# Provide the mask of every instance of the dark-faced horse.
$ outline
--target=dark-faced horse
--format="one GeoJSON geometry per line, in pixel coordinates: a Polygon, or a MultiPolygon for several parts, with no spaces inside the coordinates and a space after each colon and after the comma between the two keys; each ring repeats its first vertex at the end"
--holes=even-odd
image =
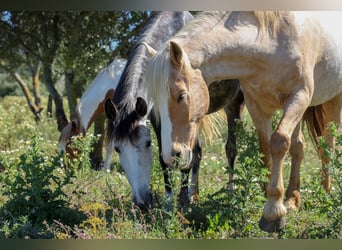
{"type": "MultiPolygon", "coordinates": [[[[100,71],[92,82],[91,82],[82,95],[76,107],[75,114],[67,125],[61,132],[59,139],[59,150],[67,153],[72,158],[76,157],[73,151],[70,147],[71,137],[79,135],[85,135],[88,130],[93,123],[104,110],[104,103],[108,98],[112,98],[114,96],[115,90],[120,78],[125,65],[127,61],[124,59],[116,59],[109,65],[100,71]]],[[[109,172],[112,157],[113,147],[109,144],[106,148],[106,159],[103,167],[109,172]]]]}
{"type": "MultiPolygon", "coordinates": [[[[167,164],[171,165],[182,160],[186,165],[192,159],[188,157],[193,147],[198,127],[203,116],[207,113],[209,106],[209,93],[211,85],[214,81],[226,79],[239,79],[247,107],[258,133],[264,163],[270,170],[270,179],[267,190],[267,200],[259,225],[261,229],[271,232],[277,231],[284,225],[287,209],[299,204],[299,166],[303,156],[303,139],[300,122],[303,118],[309,122],[314,136],[323,135],[333,144],[333,139],[327,136],[327,126],[329,122],[341,123],[342,90],[342,33],[336,26],[342,19],[342,13],[318,12],[208,12],[201,15],[187,25],[169,41],[151,60],[146,71],[146,79],[149,89],[149,94],[160,117],[162,133],[162,157],[167,164]],[[292,162],[290,182],[286,194],[286,203],[283,202],[284,190],[282,172],[283,162],[288,151],[292,157],[292,162]],[[276,129],[272,133],[272,117],[277,109],[283,109],[283,114],[276,129]]],[[[322,170],[322,182],[326,190],[330,189],[329,174],[327,170],[322,170]]]]}
{"type": "MultiPolygon", "coordinates": [[[[145,209],[151,206],[152,200],[150,186],[152,159],[151,137],[150,132],[146,123],[148,115],[157,136],[160,154],[162,152],[161,135],[163,132],[160,126],[160,122],[151,111],[153,104],[147,97],[146,87],[149,83],[144,81],[144,75],[146,66],[153,54],[155,49],[161,48],[164,43],[194,17],[188,12],[174,12],[164,11],[162,12],[153,12],[140,35],[136,44],[130,54],[128,61],[118,85],[113,99],[106,102],[106,113],[109,121],[108,128],[109,141],[113,143],[115,149],[119,154],[121,165],[125,172],[132,189],[132,195],[134,203],[140,207],[145,209]],[[147,43],[153,47],[146,46],[147,43]]],[[[198,173],[201,156],[201,144],[197,139],[191,152],[192,160],[187,168],[182,169],[182,186],[179,197],[180,203],[184,204],[189,202],[190,197],[198,195],[198,173]],[[190,187],[188,183],[189,172],[192,168],[192,175],[190,187]]],[[[240,105],[243,101],[242,94],[239,90],[239,82],[236,80],[231,82],[230,86],[235,85],[234,89],[230,87],[231,99],[224,98],[220,104],[228,113],[229,124],[232,126],[234,119],[240,119],[240,105]]],[[[160,155],[160,163],[162,167],[164,175],[165,187],[167,197],[173,197],[167,166],[160,155]]],[[[226,146],[230,164],[233,164],[236,153],[235,148],[235,138],[232,132],[231,132],[226,146]]],[[[218,110],[213,108],[212,112],[218,110]]],[[[221,87],[225,88],[226,84],[221,87]]]]}

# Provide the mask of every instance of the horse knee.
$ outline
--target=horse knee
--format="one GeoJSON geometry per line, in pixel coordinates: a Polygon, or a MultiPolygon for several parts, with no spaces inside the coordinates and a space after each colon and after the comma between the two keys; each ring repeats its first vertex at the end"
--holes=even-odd
{"type": "Polygon", "coordinates": [[[283,155],[289,150],[290,146],[290,138],[286,135],[282,134],[279,132],[274,132],[271,137],[270,146],[271,154],[274,155],[283,155]]]}

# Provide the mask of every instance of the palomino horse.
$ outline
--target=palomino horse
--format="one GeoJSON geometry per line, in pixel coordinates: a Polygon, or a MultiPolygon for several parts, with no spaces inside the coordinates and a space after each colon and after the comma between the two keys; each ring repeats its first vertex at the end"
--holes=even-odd
{"type": "MultiPolygon", "coordinates": [[[[159,152],[161,152],[161,136],[160,123],[154,116],[154,112],[150,112],[153,105],[147,98],[146,89],[144,79],[145,68],[150,58],[154,52],[154,49],[144,46],[147,43],[152,45],[156,49],[161,48],[164,43],[185,25],[185,23],[192,19],[192,15],[188,12],[173,12],[165,11],[163,12],[153,12],[138,39],[137,43],[130,54],[127,64],[115,92],[114,99],[106,101],[105,108],[108,119],[111,124],[108,124],[107,140],[112,141],[115,149],[119,154],[120,162],[125,172],[132,189],[133,202],[138,206],[143,209],[150,207],[152,203],[152,198],[150,188],[152,157],[151,138],[150,131],[145,123],[149,114],[149,118],[157,136],[159,147],[159,152]]],[[[232,128],[234,123],[233,121],[240,118],[240,105],[243,100],[238,81],[232,81],[235,87],[229,90],[231,96],[234,101],[225,99],[220,102],[220,108],[223,107],[228,115],[229,123],[229,134],[226,146],[228,160],[232,168],[236,154],[235,145],[236,140],[232,128]]],[[[188,203],[191,197],[198,195],[198,173],[201,156],[201,145],[197,139],[192,153],[194,156],[191,164],[192,168],[192,175],[190,189],[188,191],[188,182],[190,168],[182,170],[182,186],[179,197],[181,205],[188,203]]],[[[167,166],[159,154],[160,163],[163,169],[166,195],[168,199],[172,200],[173,195],[168,173],[167,166]]]]}
{"type": "MultiPolygon", "coordinates": [[[[342,92],[342,32],[335,27],[342,19],[342,13],[318,12],[207,12],[197,17],[172,38],[152,59],[146,70],[146,78],[149,95],[153,100],[155,109],[160,116],[162,135],[162,157],[170,166],[176,162],[185,165],[189,165],[191,150],[194,144],[201,119],[207,112],[209,105],[209,95],[208,91],[215,80],[230,79],[240,79],[241,88],[244,94],[245,102],[258,133],[264,162],[271,171],[267,192],[267,200],[259,225],[261,229],[270,232],[277,231],[284,225],[287,209],[299,204],[299,166],[303,153],[303,138],[299,122],[303,118],[312,123],[311,128],[314,136],[320,135],[327,136],[327,122],[335,122],[338,126],[341,122],[342,92]],[[284,188],[282,173],[283,162],[288,150],[292,157],[292,164],[290,182],[286,195],[287,203],[283,203],[284,188]],[[276,129],[272,134],[272,116],[277,109],[283,109],[283,114],[276,129]]],[[[327,171],[323,171],[323,186],[329,191],[329,176],[327,171]]],[[[332,146],[334,139],[328,138],[332,146]]]]}
{"type": "MultiPolygon", "coordinates": [[[[69,146],[71,137],[81,134],[84,135],[92,124],[98,118],[100,114],[104,112],[104,101],[109,98],[113,97],[115,90],[120,78],[125,65],[127,61],[124,59],[116,59],[108,66],[100,71],[84,92],[79,102],[76,107],[75,113],[70,122],[61,132],[59,140],[59,145],[60,151],[66,151],[72,159],[74,156],[73,150],[69,146]]],[[[111,144],[106,145],[106,159],[104,163],[104,168],[109,172],[113,149],[111,144]]]]}

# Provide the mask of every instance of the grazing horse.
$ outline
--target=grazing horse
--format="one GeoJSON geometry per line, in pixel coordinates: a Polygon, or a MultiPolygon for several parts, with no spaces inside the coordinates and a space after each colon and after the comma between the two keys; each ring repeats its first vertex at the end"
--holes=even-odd
{"type": "MultiPolygon", "coordinates": [[[[76,107],[75,113],[70,122],[61,132],[59,139],[59,149],[68,153],[71,158],[75,157],[73,150],[69,146],[71,137],[81,134],[84,135],[92,124],[104,110],[104,101],[109,98],[113,97],[115,90],[120,78],[125,65],[127,61],[124,59],[115,59],[110,65],[100,71],[84,92],[79,102],[76,107]]],[[[103,167],[109,172],[113,149],[109,143],[106,148],[106,159],[103,167]]]]}
{"type": "MultiPolygon", "coordinates": [[[[158,49],[188,22],[194,17],[188,12],[174,12],[164,11],[162,12],[152,12],[150,17],[140,35],[136,44],[132,50],[113,98],[106,101],[105,108],[109,123],[108,125],[107,140],[113,143],[115,149],[119,154],[120,162],[125,172],[132,189],[132,193],[133,201],[136,205],[144,210],[152,205],[152,198],[150,188],[152,157],[151,138],[150,131],[146,124],[148,116],[156,133],[160,152],[161,154],[161,134],[160,123],[151,111],[153,105],[147,97],[146,87],[149,83],[144,81],[144,76],[146,65],[154,53],[154,49],[158,49]],[[146,46],[147,43],[154,47],[146,46]]],[[[220,102],[220,108],[224,108],[228,115],[229,125],[229,134],[226,146],[229,162],[232,168],[236,154],[235,145],[235,138],[232,127],[233,121],[240,118],[240,105],[243,100],[238,81],[234,80],[232,83],[236,88],[230,88],[231,96],[234,101],[225,99],[220,102]]],[[[183,169],[182,171],[182,187],[179,195],[179,199],[181,206],[189,202],[191,197],[198,195],[198,174],[201,157],[201,146],[199,140],[197,140],[192,151],[193,159],[191,163],[192,168],[183,169]],[[190,169],[192,169],[192,174],[191,183],[188,190],[189,175],[190,169]]],[[[159,153],[159,160],[163,170],[166,195],[167,199],[173,197],[167,166],[159,153]]],[[[221,87],[229,86],[226,84],[221,87]]]]}
{"type": "MultiPolygon", "coordinates": [[[[287,209],[299,204],[299,167],[303,152],[303,136],[301,131],[300,122],[303,118],[309,122],[313,136],[327,136],[327,123],[335,122],[338,126],[341,122],[342,90],[342,32],[335,26],[342,21],[342,13],[318,12],[250,12],[207,12],[200,15],[187,25],[171,39],[166,44],[151,60],[146,70],[146,78],[149,95],[154,103],[154,108],[160,116],[162,135],[162,156],[165,162],[170,165],[179,164],[188,165],[191,159],[191,150],[194,144],[201,119],[207,113],[209,106],[209,90],[214,81],[226,79],[239,79],[246,105],[258,133],[264,163],[270,170],[270,179],[267,190],[267,199],[259,225],[262,230],[270,232],[277,231],[284,226],[287,209]],[[292,162],[290,182],[286,195],[287,202],[283,203],[284,189],[282,173],[283,162],[288,151],[292,157],[292,162]],[[272,131],[272,117],[277,109],[283,109],[283,114],[275,131],[272,131]]],[[[329,191],[329,173],[324,169],[322,176],[323,186],[329,191]]],[[[333,138],[327,138],[332,146],[333,138]]]]}

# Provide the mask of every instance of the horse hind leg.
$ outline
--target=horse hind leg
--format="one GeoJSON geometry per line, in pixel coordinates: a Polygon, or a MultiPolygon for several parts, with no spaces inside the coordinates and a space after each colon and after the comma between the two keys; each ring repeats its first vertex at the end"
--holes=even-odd
{"type": "Polygon", "coordinates": [[[228,126],[228,133],[225,149],[226,156],[228,161],[229,175],[228,189],[233,191],[234,187],[234,177],[235,161],[237,154],[237,146],[236,131],[237,120],[242,120],[242,113],[244,106],[244,101],[243,94],[240,90],[239,92],[232,101],[229,105],[224,108],[227,118],[228,126]]]}
{"type": "Polygon", "coordinates": [[[304,152],[304,137],[301,128],[301,121],[296,127],[292,135],[291,140],[291,144],[289,152],[291,156],[291,171],[289,180],[289,184],[285,194],[286,199],[285,202],[285,206],[287,209],[291,209],[295,210],[299,207],[300,203],[300,191],[299,193],[300,185],[300,166],[303,158],[304,152]]]}
{"type": "MultiPolygon", "coordinates": [[[[329,123],[334,123],[338,129],[342,121],[342,113],[341,115],[342,107],[342,92],[336,96],[336,97],[321,105],[321,106],[316,112],[322,113],[317,117],[322,117],[323,123],[323,130],[321,134],[325,139],[329,146],[330,150],[333,150],[335,145],[335,138],[330,134],[328,130],[329,126],[329,123]]],[[[321,158],[322,162],[321,179],[321,183],[324,189],[328,192],[330,192],[331,184],[331,179],[328,166],[329,164],[329,160],[324,154],[322,148],[318,144],[320,158],[321,158]]],[[[314,141],[317,143],[317,140],[314,141]]]]}

